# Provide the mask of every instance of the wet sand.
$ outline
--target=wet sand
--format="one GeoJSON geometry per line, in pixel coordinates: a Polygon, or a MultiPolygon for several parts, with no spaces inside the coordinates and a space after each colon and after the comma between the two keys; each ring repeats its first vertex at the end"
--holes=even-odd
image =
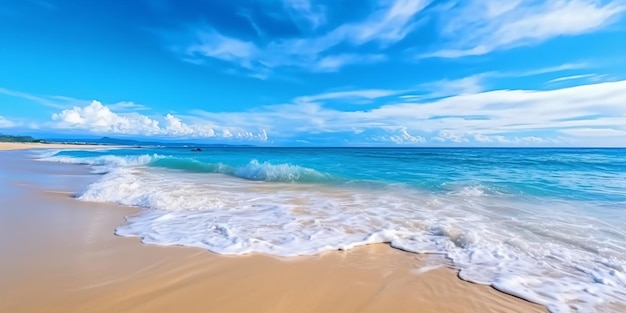
{"type": "Polygon", "coordinates": [[[85,184],[98,178],[81,166],[43,163],[26,159],[24,152],[0,152],[0,249],[2,256],[0,267],[0,312],[288,312],[546,312],[545,308],[497,291],[490,287],[472,284],[460,280],[453,269],[443,267],[420,273],[427,256],[407,253],[382,245],[373,245],[346,251],[329,252],[318,256],[282,259],[261,255],[226,257],[191,248],[142,245],[138,239],[118,237],[113,234],[114,228],[124,222],[124,217],[134,213],[137,209],[113,205],[81,202],[71,197],[85,184]]]}

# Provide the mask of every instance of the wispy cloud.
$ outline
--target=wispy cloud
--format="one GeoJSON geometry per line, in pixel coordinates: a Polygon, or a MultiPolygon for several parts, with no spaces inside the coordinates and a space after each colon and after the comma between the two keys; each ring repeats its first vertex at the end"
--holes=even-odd
{"type": "Polygon", "coordinates": [[[543,74],[560,72],[569,70],[586,69],[591,67],[591,65],[587,63],[583,62],[579,62],[575,63],[568,63],[555,66],[540,68],[519,72],[504,73],[503,75],[505,76],[522,77],[539,75],[543,74]]]}
{"type": "Polygon", "coordinates": [[[494,75],[494,73],[489,72],[487,73],[482,73],[466,77],[455,79],[447,79],[421,84],[420,89],[427,91],[424,97],[429,98],[443,97],[455,95],[472,94],[480,92],[484,90],[484,79],[490,76],[494,75]]]}
{"type": "Polygon", "coordinates": [[[293,102],[297,104],[314,103],[332,100],[355,101],[368,100],[372,100],[387,97],[405,92],[404,90],[395,90],[373,89],[366,89],[362,90],[337,91],[307,96],[296,97],[293,102]]]}
{"type": "MultiPolygon", "coordinates": [[[[121,112],[96,101],[60,111],[52,116],[52,124],[47,127],[77,129],[98,133],[206,138],[268,142],[292,142],[299,140],[315,142],[314,138],[349,138],[351,143],[366,142],[377,144],[407,144],[411,145],[430,144],[531,145],[554,145],[568,140],[579,145],[626,145],[624,134],[626,129],[626,81],[605,82],[550,90],[498,90],[484,91],[479,88],[458,94],[407,102],[395,96],[413,94],[412,90],[395,90],[373,89],[333,91],[321,94],[298,97],[286,104],[267,106],[240,112],[209,112],[197,110],[184,114],[146,115],[135,112],[121,112]],[[366,110],[347,110],[335,103],[360,103],[369,100],[377,106],[366,110]]],[[[461,81],[471,81],[476,78],[469,78],[461,81]]]]}
{"type": "MultiPolygon", "coordinates": [[[[440,99],[396,103],[392,102],[367,111],[343,111],[326,107],[325,100],[349,94],[313,97],[311,101],[304,101],[300,98],[295,99],[292,104],[270,106],[250,112],[226,113],[196,112],[203,120],[220,121],[230,124],[247,125],[268,129],[275,138],[298,138],[305,139],[312,134],[339,134],[349,132],[359,134],[364,138],[379,138],[380,142],[391,135],[399,136],[403,134],[387,132],[405,130],[410,136],[428,138],[429,142],[467,143],[523,145],[554,144],[555,140],[576,134],[575,142],[582,144],[601,144],[626,145],[626,141],[620,137],[607,137],[601,141],[584,136],[585,132],[575,129],[614,129],[616,134],[626,129],[626,81],[617,81],[550,90],[497,90],[449,96],[440,99]],[[371,132],[375,130],[385,131],[381,134],[371,132]]],[[[373,92],[374,96],[392,94],[387,92],[373,92]]],[[[358,95],[363,91],[355,91],[358,95]]]]}
{"type": "Polygon", "coordinates": [[[149,107],[144,105],[131,102],[122,101],[114,104],[111,104],[108,106],[111,110],[116,111],[129,112],[146,111],[151,109],[149,107]]]}
{"type": "MultiPolygon", "coordinates": [[[[484,72],[460,78],[447,78],[431,82],[423,83],[412,90],[420,93],[406,93],[398,97],[406,101],[417,102],[429,99],[477,93],[487,90],[488,82],[502,78],[515,78],[526,77],[559,72],[590,68],[591,66],[586,63],[567,63],[562,65],[532,69],[524,71],[494,71],[484,72]]],[[[591,75],[587,77],[592,82],[599,82],[603,80],[597,80],[602,77],[607,78],[603,75],[591,75]]],[[[603,81],[610,81],[608,79],[603,81]]]]}
{"type": "MultiPolygon", "coordinates": [[[[54,95],[56,96],[36,95],[19,91],[3,88],[0,87],[0,94],[32,101],[43,106],[59,110],[65,109],[77,106],[84,106],[89,104],[92,102],[88,100],[77,99],[72,97],[54,95]]],[[[145,111],[151,109],[144,105],[131,102],[122,101],[117,103],[111,104],[109,106],[112,110],[125,112],[134,111],[145,111]]]]}
{"type": "Polygon", "coordinates": [[[314,30],[326,22],[326,14],[324,6],[318,4],[314,4],[311,0],[282,0],[283,4],[292,20],[298,25],[299,25],[301,30],[305,31],[314,30]]]}
{"type": "Polygon", "coordinates": [[[16,124],[2,116],[0,116],[0,128],[10,128],[15,126],[16,124]]]}
{"type": "Polygon", "coordinates": [[[225,61],[234,62],[241,62],[240,66],[248,69],[252,69],[255,62],[252,57],[259,53],[258,48],[251,42],[225,36],[213,29],[209,29],[198,33],[198,43],[192,45],[187,48],[186,53],[189,55],[195,55],[199,54],[208,57],[225,61]]]}
{"type": "Polygon", "coordinates": [[[581,74],[579,75],[573,75],[556,78],[549,81],[547,82],[549,83],[553,83],[572,80],[577,80],[581,79],[590,78],[598,76],[597,74],[581,74]]]}
{"type": "Polygon", "coordinates": [[[34,95],[27,93],[21,92],[0,87],[0,93],[8,96],[20,98],[32,101],[44,106],[53,108],[57,109],[61,109],[67,107],[66,103],[69,100],[74,100],[70,98],[60,98],[40,96],[34,95]]]}
{"type": "Polygon", "coordinates": [[[387,56],[380,54],[339,54],[335,55],[332,55],[321,58],[315,65],[312,69],[322,72],[333,72],[337,71],[343,67],[348,65],[359,64],[367,64],[383,62],[387,60],[387,56]]]}
{"type": "MultiPolygon", "coordinates": [[[[560,132],[570,135],[580,137],[598,137],[602,138],[611,137],[617,137],[626,138],[626,129],[621,129],[605,128],[599,127],[601,128],[580,128],[564,129],[560,132]]],[[[626,140],[622,140],[622,145],[626,145],[626,140]]]]}
{"type": "Polygon", "coordinates": [[[442,37],[450,39],[450,43],[442,49],[420,56],[426,57],[455,58],[474,55],[482,55],[497,50],[508,49],[521,46],[536,44],[558,36],[572,36],[592,32],[612,23],[626,10],[626,5],[620,1],[615,2],[592,0],[557,0],[553,1],[517,0],[511,1],[489,0],[471,0],[459,2],[453,7],[442,13],[441,32],[442,37]]]}
{"type": "MultiPolygon", "coordinates": [[[[175,51],[182,51],[181,59],[192,61],[205,58],[227,62],[233,68],[242,69],[250,76],[262,78],[275,69],[285,67],[297,68],[301,70],[317,72],[336,71],[348,65],[381,62],[387,60],[383,52],[389,46],[402,40],[420,24],[417,15],[432,1],[428,0],[396,0],[385,3],[360,21],[342,24],[332,29],[315,31],[323,22],[324,10],[306,0],[285,0],[285,6],[293,19],[306,21],[312,29],[304,37],[284,39],[275,38],[268,41],[247,39],[230,36],[210,26],[199,27],[193,35],[194,39],[192,43],[181,43],[185,48],[176,48],[175,51]],[[368,43],[377,43],[377,52],[363,53],[356,48],[368,43]],[[354,48],[338,53],[332,49],[340,45],[354,48]]],[[[248,20],[256,25],[249,15],[248,20]]],[[[257,28],[257,34],[263,31],[257,28]]],[[[174,46],[180,47],[180,43],[174,46]]]]}

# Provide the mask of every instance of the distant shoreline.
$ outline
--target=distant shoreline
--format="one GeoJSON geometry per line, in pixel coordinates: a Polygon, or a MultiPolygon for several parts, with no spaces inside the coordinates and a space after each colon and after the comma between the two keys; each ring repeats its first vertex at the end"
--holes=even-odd
{"type": "Polygon", "coordinates": [[[82,144],[71,144],[49,143],[41,143],[19,142],[0,142],[0,151],[13,150],[43,149],[85,149],[106,148],[111,146],[104,145],[82,144]]]}

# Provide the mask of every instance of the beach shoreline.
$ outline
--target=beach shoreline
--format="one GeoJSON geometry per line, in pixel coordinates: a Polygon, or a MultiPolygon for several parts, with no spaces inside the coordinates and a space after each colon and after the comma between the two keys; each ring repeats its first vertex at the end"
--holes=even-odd
{"type": "Polygon", "coordinates": [[[382,244],[364,246],[346,251],[333,251],[310,257],[280,258],[258,254],[233,257],[217,255],[204,250],[182,247],[166,247],[140,244],[137,238],[118,237],[113,234],[115,228],[124,222],[125,216],[137,213],[139,209],[109,204],[78,201],[72,197],[86,183],[96,179],[85,166],[53,164],[29,160],[23,151],[0,152],[0,185],[4,204],[0,210],[0,246],[6,257],[0,268],[0,312],[165,312],[390,312],[547,312],[544,307],[500,292],[488,286],[477,285],[460,280],[455,270],[445,267],[426,268],[427,256],[404,252],[382,244]]]}
{"type": "Polygon", "coordinates": [[[0,151],[22,150],[41,149],[89,149],[106,148],[110,148],[111,146],[104,145],[78,144],[72,144],[50,143],[34,143],[12,142],[0,142],[0,151]]]}

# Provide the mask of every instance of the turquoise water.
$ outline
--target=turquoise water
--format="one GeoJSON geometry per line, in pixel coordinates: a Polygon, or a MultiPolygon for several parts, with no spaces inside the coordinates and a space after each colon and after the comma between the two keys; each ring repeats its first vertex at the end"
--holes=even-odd
{"type": "Polygon", "coordinates": [[[42,155],[46,161],[86,164],[103,175],[99,181],[85,188],[79,199],[117,203],[145,208],[115,231],[120,235],[141,237],[144,243],[198,247],[222,254],[266,253],[280,256],[311,255],[325,250],[348,249],[359,245],[384,242],[409,252],[442,254],[461,270],[460,278],[484,284],[548,306],[552,312],[605,312],[611,309],[610,303],[626,306],[626,150],[622,149],[383,149],[361,148],[206,148],[201,152],[193,152],[188,148],[147,148],[87,151],[64,151],[42,155]]]}
{"type": "Polygon", "coordinates": [[[403,184],[435,192],[450,189],[449,185],[471,185],[479,184],[495,192],[523,195],[549,196],[568,199],[626,201],[626,150],[622,149],[407,149],[321,148],[317,149],[297,148],[214,148],[200,152],[193,152],[186,148],[132,149],[102,152],[90,151],[60,152],[56,155],[85,158],[107,155],[127,156],[158,155],[164,157],[150,161],[147,166],[197,173],[221,173],[252,180],[337,184],[346,183],[366,183],[403,184]]]}

